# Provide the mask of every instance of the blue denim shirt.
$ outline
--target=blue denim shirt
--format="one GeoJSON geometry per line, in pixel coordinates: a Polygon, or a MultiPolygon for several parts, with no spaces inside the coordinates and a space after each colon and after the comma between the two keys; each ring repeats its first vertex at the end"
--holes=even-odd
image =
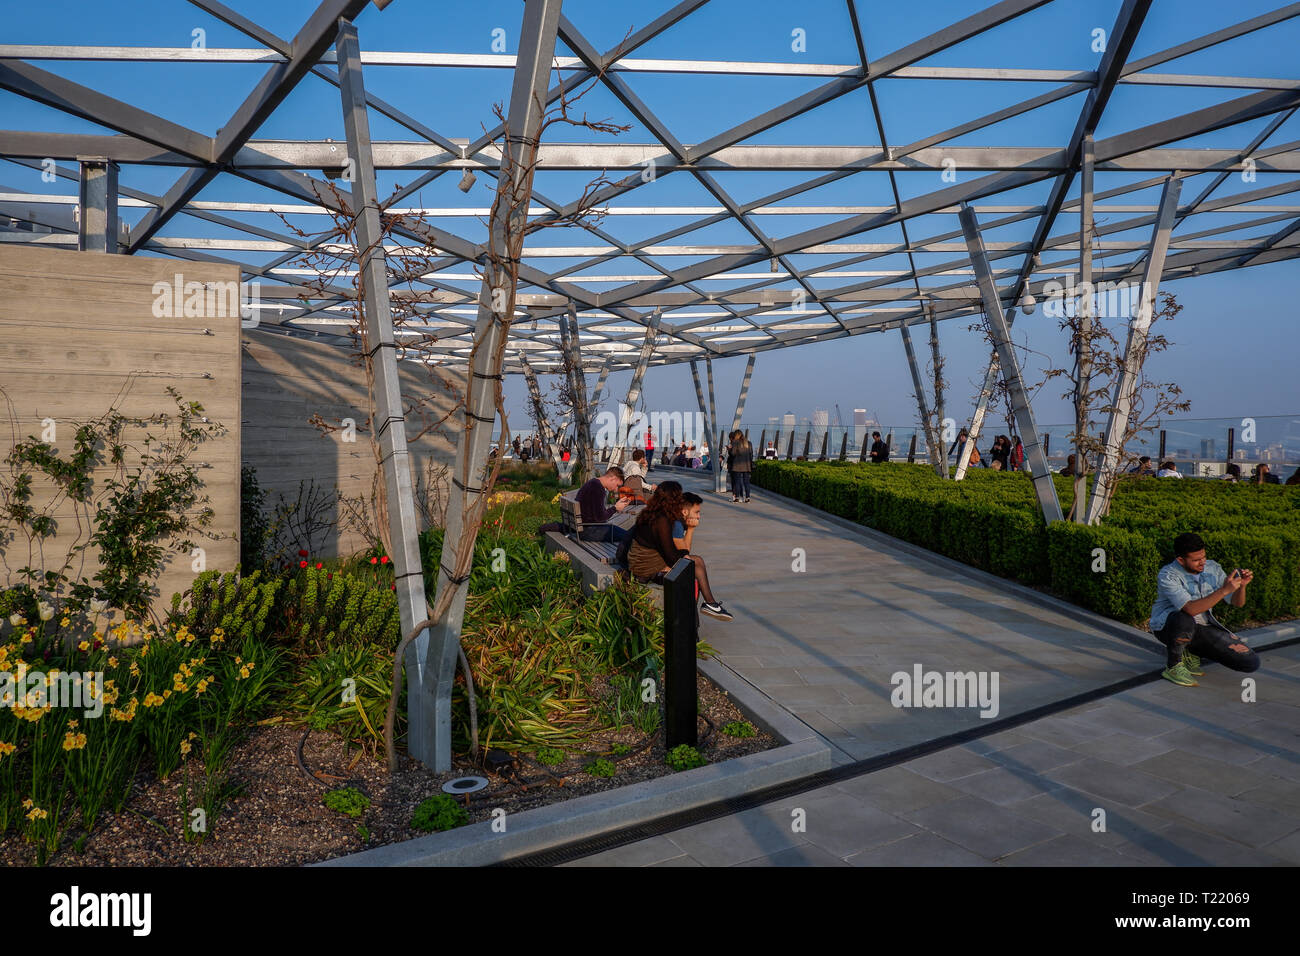
{"type": "Polygon", "coordinates": [[[1176,560],[1160,568],[1157,579],[1157,597],[1151,612],[1150,628],[1153,633],[1163,628],[1170,614],[1181,610],[1188,602],[1205,597],[1222,587],[1226,580],[1226,574],[1217,562],[1207,559],[1203,571],[1199,574],[1192,574],[1176,560]]]}

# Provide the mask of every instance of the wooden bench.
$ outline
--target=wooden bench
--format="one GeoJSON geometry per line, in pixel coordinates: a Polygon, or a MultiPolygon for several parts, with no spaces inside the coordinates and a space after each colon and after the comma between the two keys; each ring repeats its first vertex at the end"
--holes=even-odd
{"type": "MultiPolygon", "coordinates": [[[[575,491],[561,495],[560,500],[561,520],[564,530],[564,534],[602,563],[622,570],[617,561],[618,544],[613,541],[603,541],[583,540],[582,535],[584,525],[575,491]]],[[[589,529],[607,529],[614,526],[610,523],[590,524],[584,526],[589,529]]]]}

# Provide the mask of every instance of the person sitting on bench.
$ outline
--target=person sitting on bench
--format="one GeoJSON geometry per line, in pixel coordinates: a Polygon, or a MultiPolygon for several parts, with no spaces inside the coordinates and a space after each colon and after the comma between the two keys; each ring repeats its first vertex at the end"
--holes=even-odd
{"type": "Polygon", "coordinates": [[[628,505],[627,500],[620,498],[611,509],[606,503],[608,493],[618,491],[624,477],[621,467],[612,466],[602,476],[591,479],[582,486],[574,497],[579,505],[583,528],[579,536],[584,540],[614,542],[619,542],[631,534],[628,530],[608,523],[613,516],[624,511],[628,505]]]}
{"type": "Polygon", "coordinates": [[[641,583],[661,583],[663,578],[682,557],[690,557],[694,564],[697,587],[703,601],[700,612],[724,621],[733,620],[732,615],[714,599],[703,560],[689,551],[689,539],[699,521],[700,496],[690,495],[695,501],[688,503],[679,482],[663,481],[635,522],[627,560],[628,571],[641,583]]]}

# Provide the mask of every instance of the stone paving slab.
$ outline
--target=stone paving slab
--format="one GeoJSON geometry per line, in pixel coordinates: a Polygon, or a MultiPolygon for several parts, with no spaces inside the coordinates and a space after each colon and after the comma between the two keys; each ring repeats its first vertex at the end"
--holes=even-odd
{"type": "MultiPolygon", "coordinates": [[[[1300,863],[1300,754],[1264,740],[1259,725],[1275,726],[1283,735],[1300,729],[1253,718],[1252,704],[1240,701],[1234,676],[1221,671],[1196,688],[1177,688],[1166,682],[1150,683],[1047,718],[685,830],[667,836],[688,858],[704,864],[906,866],[1293,866],[1300,863]],[[1172,727],[1150,737],[1109,731],[1114,721],[1152,712],[1172,727]],[[1202,708],[1217,698],[1235,699],[1235,722],[1220,728],[1203,720],[1202,708]],[[806,830],[796,833],[790,827],[793,806],[806,811],[806,830]],[[1063,736],[1061,725],[1077,733],[1063,736]]],[[[1300,660],[1300,646],[1270,651],[1255,678],[1263,698],[1283,696],[1278,689],[1300,660]]],[[[588,857],[585,864],[638,865],[635,861],[672,852],[656,838],[648,849],[636,844],[588,857]]]]}
{"type": "Polygon", "coordinates": [[[980,708],[896,708],[891,701],[894,673],[924,670],[997,673],[999,716],[1003,717],[1107,685],[1160,664],[1155,642],[1135,631],[1124,640],[1125,629],[1043,595],[1026,596],[1024,588],[910,549],[865,529],[856,529],[759,490],[747,507],[709,491],[709,480],[687,473],[675,478],[705,498],[702,522],[695,536],[695,550],[705,558],[715,593],[736,617],[732,623],[703,618],[701,630],[723,663],[797,717],[816,726],[815,714],[828,718],[858,742],[844,743],[841,734],[827,734],[827,743],[859,759],[981,725],[980,708]],[[803,549],[806,571],[792,571],[794,549],[803,549]]]}

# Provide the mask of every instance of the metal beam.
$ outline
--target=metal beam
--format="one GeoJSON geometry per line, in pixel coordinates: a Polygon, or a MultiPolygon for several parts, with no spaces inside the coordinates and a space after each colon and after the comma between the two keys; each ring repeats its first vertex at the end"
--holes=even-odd
{"type": "MultiPolygon", "coordinates": [[[[341,76],[340,92],[348,146],[356,171],[354,193],[363,312],[373,377],[375,437],[379,446],[386,493],[387,520],[403,636],[429,616],[418,540],[420,529],[415,504],[411,460],[407,443],[394,332],[375,176],[370,160],[369,133],[356,29],[350,21],[341,18],[336,24],[341,76]]],[[[434,677],[424,671],[422,652],[429,641],[427,628],[408,651],[408,709],[413,745],[417,737],[413,729],[435,722],[434,677]]],[[[429,761],[428,754],[414,745],[410,752],[419,759],[429,761]]]]}
{"type": "Polygon", "coordinates": [[[1088,524],[1097,524],[1113,493],[1120,462],[1120,450],[1127,437],[1138,379],[1145,357],[1147,336],[1154,317],[1156,300],[1181,186],[1181,180],[1171,175],[1165,186],[1161,199],[1161,207],[1153,234],[1138,297],[1137,312],[1131,319],[1121,371],[1107,423],[1103,456],[1087,511],[1088,524]]]}
{"type": "Polygon", "coordinates": [[[943,364],[938,333],[938,324],[933,303],[927,303],[931,334],[930,339],[934,376],[935,425],[933,429],[937,443],[932,459],[940,478],[948,479],[948,444],[943,432],[946,420],[945,413],[944,384],[942,378],[943,364]]]}
{"type": "MultiPolygon", "coordinates": [[[[1038,436],[1029,400],[1007,323],[984,249],[978,224],[973,210],[965,206],[961,213],[961,222],[970,246],[972,264],[975,270],[1000,362],[1010,393],[1018,430],[1024,443],[1026,458],[1031,465],[1035,490],[1046,522],[1060,521],[1063,517],[1044,452],[1038,436]]],[[[968,440],[968,445],[975,440],[972,435],[968,440]]]]}
{"type": "Polygon", "coordinates": [[[1085,460],[1084,438],[1090,433],[1089,406],[1089,393],[1091,388],[1093,283],[1092,265],[1094,178],[1095,149],[1092,134],[1086,134],[1081,154],[1080,201],[1080,296],[1077,307],[1078,340],[1076,350],[1077,373],[1075,383],[1076,418],[1075,423],[1076,438],[1075,443],[1076,466],[1073,481],[1073,495],[1070,518],[1077,523],[1084,523],[1088,488],[1087,468],[1080,466],[1085,460]]]}
{"type": "Polygon", "coordinates": [[[119,233],[118,202],[118,165],[110,160],[86,159],[80,163],[81,173],[79,192],[79,250],[114,254],[118,253],[119,233]]]}
{"type": "Polygon", "coordinates": [[[573,418],[575,430],[574,452],[580,463],[580,480],[585,481],[594,475],[594,463],[591,459],[590,406],[582,364],[578,321],[575,309],[571,308],[567,312],[560,314],[559,321],[561,345],[565,362],[565,370],[569,392],[573,403],[573,418]]]}
{"type": "Polygon", "coordinates": [[[730,431],[733,432],[739,429],[746,402],[757,354],[750,353],[747,360],[746,367],[744,372],[730,431]]]}
{"type": "Polygon", "coordinates": [[[907,323],[902,323],[900,330],[912,379],[922,427],[927,441],[929,462],[937,467],[937,461],[935,451],[937,443],[933,431],[933,425],[909,329],[907,323]]]}
{"type": "MultiPolygon", "coordinates": [[[[538,140],[544,114],[542,99],[547,93],[562,0],[527,0],[519,33],[518,57],[508,114],[509,147],[514,153],[512,181],[503,182],[496,193],[491,240],[493,255],[485,265],[471,373],[467,375],[465,425],[457,451],[455,472],[461,487],[450,496],[437,589],[454,588],[451,604],[435,629],[425,667],[436,679],[437,722],[412,727],[412,742],[420,749],[414,754],[438,773],[451,768],[450,700],[467,594],[467,579],[452,580],[448,570],[455,567],[466,514],[484,493],[482,482],[488,463],[491,429],[480,426],[496,418],[496,389],[501,370],[499,353],[504,333],[500,316],[492,311],[494,290],[507,289],[512,277],[499,265],[518,255],[533,173],[527,162],[527,144],[538,140]]],[[[508,288],[510,300],[515,288],[508,288]]]]}
{"type": "MultiPolygon", "coordinates": [[[[622,465],[627,448],[627,431],[637,405],[640,401],[643,378],[655,345],[662,313],[660,309],[655,309],[651,314],[646,326],[644,339],[638,356],[624,401],[619,410],[619,440],[611,457],[611,464],[622,465]]],[[[647,464],[652,467],[653,462],[647,464]]]]}
{"type": "MultiPolygon", "coordinates": [[[[295,38],[288,62],[274,64],[213,141],[211,165],[184,173],[168,192],[163,205],[147,214],[132,231],[129,251],[134,254],[177,213],[218,175],[276,108],[293,90],[335,39],[337,23],[344,19],[349,22],[366,7],[368,0],[323,0],[295,38]]],[[[360,75],[361,65],[359,61],[355,63],[356,75],[360,75]]],[[[364,112],[366,106],[363,92],[360,107],[364,112]]],[[[341,71],[344,56],[338,56],[341,71]]],[[[358,157],[351,157],[355,165],[358,157]]]]}
{"type": "Polygon", "coordinates": [[[725,479],[722,473],[720,465],[721,458],[719,444],[720,436],[718,428],[717,407],[715,397],[713,369],[711,356],[705,358],[708,384],[709,410],[708,420],[709,424],[708,433],[711,447],[710,464],[714,480],[714,489],[717,494],[725,491],[725,479]]]}

